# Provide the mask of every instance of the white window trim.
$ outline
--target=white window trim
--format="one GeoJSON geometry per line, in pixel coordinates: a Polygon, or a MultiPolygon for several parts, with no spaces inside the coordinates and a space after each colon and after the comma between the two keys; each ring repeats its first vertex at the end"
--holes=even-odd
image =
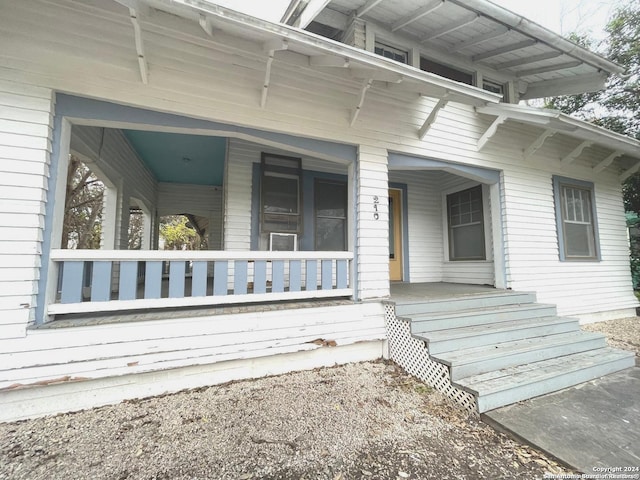
{"type": "Polygon", "coordinates": [[[492,230],[490,202],[490,185],[482,184],[477,182],[469,181],[461,184],[455,187],[444,190],[441,193],[442,226],[443,236],[443,253],[444,262],[457,263],[489,263],[493,262],[493,251],[492,230]],[[485,260],[478,259],[466,260],[451,260],[449,248],[449,226],[448,221],[447,198],[448,195],[472,188],[476,187],[481,184],[482,190],[483,218],[483,226],[485,241],[485,260]]]}
{"type": "Polygon", "coordinates": [[[600,244],[595,191],[595,186],[593,182],[578,180],[554,175],[552,179],[554,199],[554,206],[556,221],[556,228],[559,256],[560,262],[598,262],[602,260],[600,244]],[[590,191],[591,211],[591,222],[593,237],[595,255],[590,257],[576,256],[568,256],[565,250],[564,231],[564,223],[562,212],[563,207],[561,195],[561,188],[564,186],[575,187],[579,189],[590,191]]]}

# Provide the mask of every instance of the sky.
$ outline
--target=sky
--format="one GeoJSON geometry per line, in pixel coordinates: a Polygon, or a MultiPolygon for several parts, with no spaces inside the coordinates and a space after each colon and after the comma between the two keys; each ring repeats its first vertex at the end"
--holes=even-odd
{"type": "MultiPolygon", "coordinates": [[[[604,28],[616,5],[625,0],[489,0],[546,27],[555,32],[567,36],[571,31],[589,35],[597,40],[602,40],[605,36],[604,28]]],[[[290,0],[210,0],[225,6],[273,21],[278,22],[290,0]]]]}

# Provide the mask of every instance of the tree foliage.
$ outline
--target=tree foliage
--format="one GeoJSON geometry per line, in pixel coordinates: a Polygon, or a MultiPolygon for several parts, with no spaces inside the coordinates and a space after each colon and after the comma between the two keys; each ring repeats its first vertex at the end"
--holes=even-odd
{"type": "MultiPolygon", "coordinates": [[[[545,107],[553,108],[611,130],[640,140],[640,3],[630,1],[629,4],[616,10],[606,28],[608,36],[602,47],[603,53],[612,60],[625,68],[625,76],[612,75],[607,81],[605,89],[598,92],[556,97],[546,100],[545,107]]],[[[626,210],[640,214],[640,174],[630,176],[623,186],[623,190],[626,210]]],[[[587,47],[594,48],[593,43],[587,36],[570,35],[570,40],[587,47]]]]}
{"type": "Polygon", "coordinates": [[[98,249],[100,245],[102,222],[102,213],[104,189],[104,185],[84,163],[74,156],[70,156],[67,178],[65,205],[65,214],[63,224],[62,240],[61,244],[63,248],[90,249],[98,249]]]}
{"type": "Polygon", "coordinates": [[[189,223],[189,219],[183,215],[173,215],[162,218],[159,227],[160,231],[160,235],[164,242],[164,250],[198,250],[200,246],[200,240],[199,236],[189,223]]]}

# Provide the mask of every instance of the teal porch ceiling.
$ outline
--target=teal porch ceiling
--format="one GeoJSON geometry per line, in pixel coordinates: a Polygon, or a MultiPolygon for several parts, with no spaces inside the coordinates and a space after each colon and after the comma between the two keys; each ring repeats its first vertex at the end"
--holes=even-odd
{"type": "Polygon", "coordinates": [[[145,131],[131,130],[123,130],[123,132],[143,162],[151,171],[159,182],[178,183],[217,186],[221,186],[223,181],[223,175],[226,152],[226,139],[221,137],[145,131]]]}

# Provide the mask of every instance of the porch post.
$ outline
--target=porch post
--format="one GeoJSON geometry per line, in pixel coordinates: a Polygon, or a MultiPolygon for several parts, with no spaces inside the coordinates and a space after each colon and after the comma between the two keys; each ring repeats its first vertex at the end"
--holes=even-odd
{"type": "Polygon", "coordinates": [[[493,241],[493,259],[494,265],[495,287],[499,289],[507,289],[506,274],[506,269],[504,241],[505,236],[503,230],[502,212],[501,189],[501,180],[496,183],[489,185],[490,208],[492,213],[491,217],[492,225],[491,225],[493,241]]]}
{"type": "Polygon", "coordinates": [[[369,146],[359,145],[356,168],[357,180],[356,203],[357,218],[356,233],[357,256],[354,260],[356,264],[358,283],[358,298],[362,300],[388,297],[390,293],[389,274],[388,217],[388,163],[387,150],[369,146]]]}

